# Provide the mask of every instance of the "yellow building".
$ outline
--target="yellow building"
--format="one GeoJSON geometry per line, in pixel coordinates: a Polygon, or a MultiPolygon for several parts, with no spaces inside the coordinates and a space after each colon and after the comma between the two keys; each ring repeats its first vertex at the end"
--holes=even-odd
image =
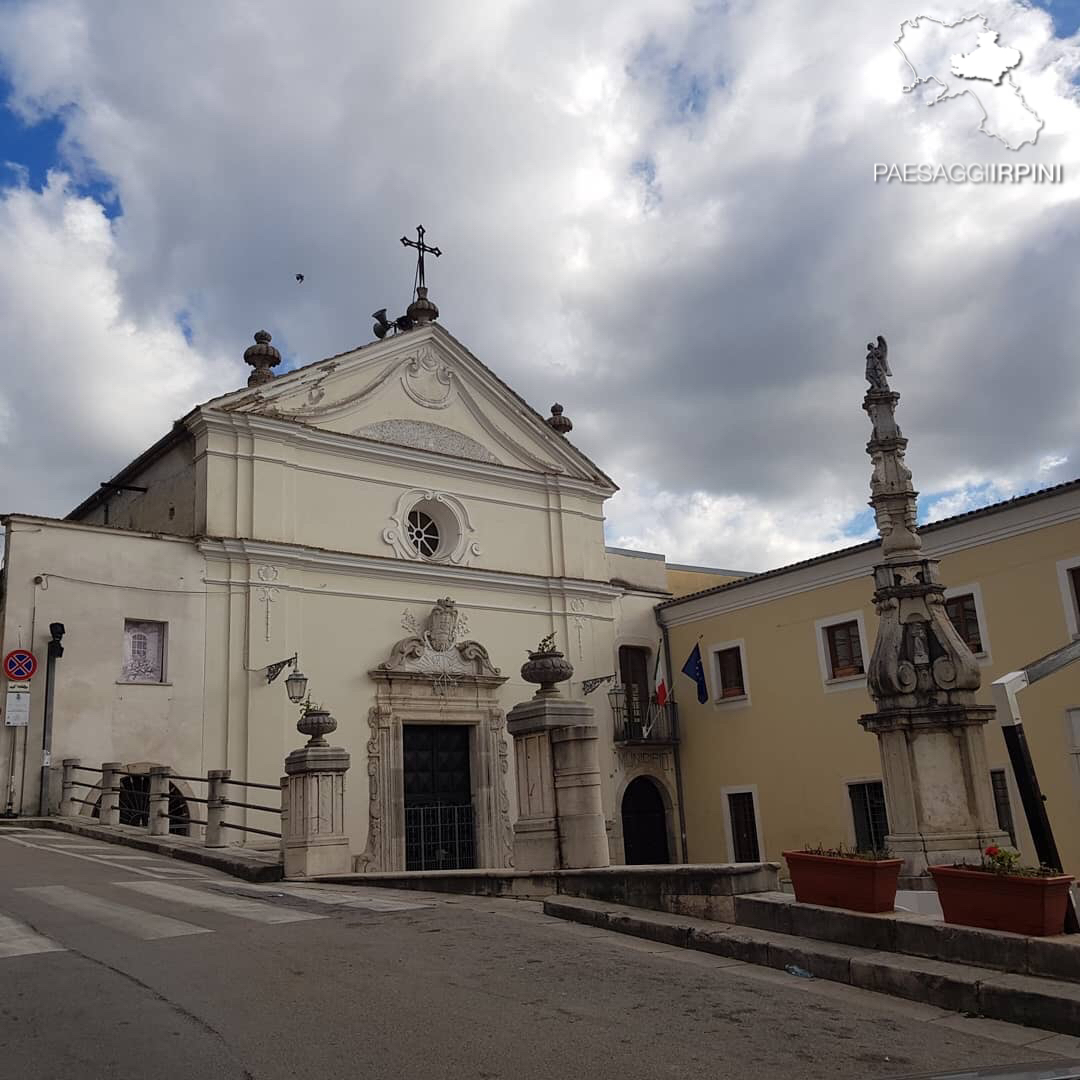
{"type": "MultiPolygon", "coordinates": [[[[670,642],[670,683],[677,699],[687,859],[699,862],[780,858],[782,850],[807,844],[881,846],[888,827],[877,738],[861,729],[857,717],[874,710],[864,675],[877,630],[871,569],[880,559],[880,544],[875,541],[661,602],[656,610],[670,642]],[[697,644],[701,648],[708,698],[700,704],[695,683],[679,671],[697,644]]],[[[924,554],[940,559],[949,616],[983,668],[979,703],[992,705],[990,683],[1071,641],[1080,627],[1080,484],[1078,480],[922,527],[924,554]]],[[[1066,871],[1080,873],[1080,667],[1065,669],[1024,691],[1021,702],[1027,736],[1066,871]]],[[[1027,862],[1036,860],[1000,729],[993,723],[986,728],[986,747],[1000,826],[1013,835],[1027,862]]]]}

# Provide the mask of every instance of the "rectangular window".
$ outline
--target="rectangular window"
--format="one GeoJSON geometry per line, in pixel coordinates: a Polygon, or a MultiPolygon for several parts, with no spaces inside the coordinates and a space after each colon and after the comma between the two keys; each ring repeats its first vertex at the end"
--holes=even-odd
{"type": "Polygon", "coordinates": [[[620,680],[624,689],[628,721],[640,725],[647,716],[650,695],[648,666],[649,652],[647,648],[632,646],[620,646],[619,651],[620,680]]]}
{"type": "Polygon", "coordinates": [[[1016,835],[1008,789],[1006,773],[1004,769],[993,769],[990,774],[997,819],[999,828],[1009,834],[1011,846],[1016,847],[1016,835]]]}
{"type": "Polygon", "coordinates": [[[722,698],[742,697],[746,695],[740,647],[736,646],[719,650],[715,653],[722,698]]]}
{"type": "Polygon", "coordinates": [[[853,620],[826,627],[825,631],[832,678],[844,678],[863,674],[864,670],[858,622],[853,620]]]}
{"type": "Polygon", "coordinates": [[[883,784],[879,780],[849,784],[848,788],[855,828],[856,848],[860,851],[881,851],[885,849],[889,829],[883,784]]]}
{"type": "Polygon", "coordinates": [[[731,829],[733,859],[737,862],[759,862],[760,858],[753,792],[730,792],[727,797],[731,829]]]}
{"type": "Polygon", "coordinates": [[[159,683],[164,681],[165,659],[166,623],[142,620],[125,619],[124,628],[124,654],[122,674],[123,681],[159,683]]]}
{"type": "Polygon", "coordinates": [[[969,593],[946,598],[945,604],[947,615],[961,638],[973,653],[983,653],[983,647],[974,595],[969,593]]]}

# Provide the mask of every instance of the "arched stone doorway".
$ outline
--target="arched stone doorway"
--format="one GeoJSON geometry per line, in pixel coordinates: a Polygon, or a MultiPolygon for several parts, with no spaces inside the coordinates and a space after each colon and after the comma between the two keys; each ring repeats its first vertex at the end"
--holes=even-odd
{"type": "Polygon", "coordinates": [[[628,785],[623,795],[621,809],[625,858],[626,865],[665,864],[670,861],[667,820],[665,804],[658,786],[652,778],[643,775],[636,778],[628,785]]]}

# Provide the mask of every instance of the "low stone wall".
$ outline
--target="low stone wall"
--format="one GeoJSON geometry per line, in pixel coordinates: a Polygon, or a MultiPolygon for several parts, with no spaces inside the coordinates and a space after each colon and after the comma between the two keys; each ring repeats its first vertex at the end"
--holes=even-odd
{"type": "Polygon", "coordinates": [[[734,922],[734,896],[772,891],[778,888],[778,863],[739,864],[640,866],[619,866],[589,869],[540,871],[462,870],[356,874],[325,876],[313,880],[335,883],[537,900],[559,894],[726,922],[734,922]]]}
{"type": "Polygon", "coordinates": [[[779,863],[759,863],[755,864],[730,864],[616,867],[558,872],[558,894],[616,903],[628,906],[725,922],[735,922],[734,896],[772,891],[778,887],[779,863]]]}

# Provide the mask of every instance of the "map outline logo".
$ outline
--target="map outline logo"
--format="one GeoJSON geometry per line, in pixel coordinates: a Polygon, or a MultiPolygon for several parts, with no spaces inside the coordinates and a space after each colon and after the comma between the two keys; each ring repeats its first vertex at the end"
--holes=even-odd
{"type": "Polygon", "coordinates": [[[941,89],[928,103],[928,107],[967,94],[975,101],[982,115],[978,128],[980,132],[1002,143],[1008,150],[1017,151],[1026,145],[1035,145],[1046,123],[1028,103],[1012,77],[1012,71],[1022,62],[1022,55],[1018,49],[998,46],[998,32],[992,29],[986,16],[976,12],[951,21],[921,15],[903,21],[900,26],[900,35],[892,42],[911,71],[914,81],[903,87],[903,93],[911,93],[923,84],[934,83],[941,89]],[[978,19],[982,27],[975,50],[966,54],[958,54],[951,57],[951,73],[965,84],[960,89],[950,86],[935,74],[921,75],[902,45],[908,29],[917,30],[921,21],[930,22],[949,30],[978,19]],[[1008,83],[1021,105],[1038,123],[1034,135],[1014,143],[986,126],[991,116],[977,92],[968,84],[977,80],[987,81],[994,85],[1008,83]],[[967,73],[979,70],[985,56],[995,57],[999,68],[997,75],[967,73]],[[958,62],[967,62],[968,72],[957,70],[958,62]]]}

